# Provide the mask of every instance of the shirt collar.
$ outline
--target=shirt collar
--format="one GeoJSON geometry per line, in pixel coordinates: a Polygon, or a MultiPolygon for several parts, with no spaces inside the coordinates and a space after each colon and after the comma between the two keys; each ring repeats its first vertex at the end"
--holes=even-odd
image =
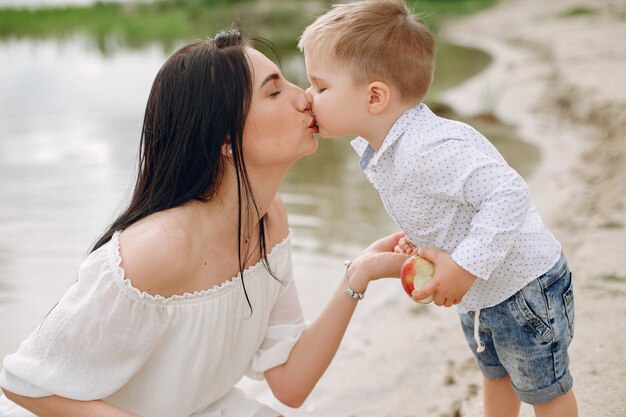
{"type": "Polygon", "coordinates": [[[426,106],[422,103],[406,111],[403,115],[398,118],[389,131],[384,140],[378,152],[374,152],[373,148],[369,144],[365,138],[358,137],[350,142],[356,152],[360,157],[360,161],[359,163],[362,170],[365,170],[369,165],[373,166],[377,164],[382,155],[399,139],[403,136],[410,124],[411,120],[414,120],[416,115],[426,106]]]}

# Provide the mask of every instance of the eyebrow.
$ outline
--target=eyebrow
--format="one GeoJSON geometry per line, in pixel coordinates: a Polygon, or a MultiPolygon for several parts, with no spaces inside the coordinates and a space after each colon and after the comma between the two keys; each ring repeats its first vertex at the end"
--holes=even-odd
{"type": "Polygon", "coordinates": [[[272,73],[264,79],[259,88],[259,89],[263,87],[266,84],[271,81],[280,79],[280,75],[277,73],[272,73]]]}

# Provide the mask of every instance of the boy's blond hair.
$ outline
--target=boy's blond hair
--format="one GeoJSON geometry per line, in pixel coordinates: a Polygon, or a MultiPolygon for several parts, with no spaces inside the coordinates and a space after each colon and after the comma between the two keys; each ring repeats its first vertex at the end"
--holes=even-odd
{"type": "Polygon", "coordinates": [[[367,0],[350,3],[334,5],[329,11],[316,19],[302,34],[298,46],[302,52],[316,54],[330,50],[330,56],[347,66],[357,83],[368,83],[376,80],[391,83],[398,88],[404,100],[418,103],[424,100],[432,82],[434,69],[434,53],[435,47],[433,35],[421,20],[414,15],[403,0],[367,0]]]}

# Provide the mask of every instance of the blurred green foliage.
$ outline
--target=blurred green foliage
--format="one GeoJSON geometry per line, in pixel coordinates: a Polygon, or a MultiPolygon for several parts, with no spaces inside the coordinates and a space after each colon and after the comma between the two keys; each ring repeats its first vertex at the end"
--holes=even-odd
{"type": "MultiPolygon", "coordinates": [[[[236,24],[240,25],[249,36],[260,36],[271,40],[282,53],[296,52],[297,38],[306,26],[336,1],[321,0],[157,0],[150,3],[97,3],[91,6],[84,6],[32,9],[0,9],[0,39],[23,38],[52,38],[65,39],[79,34],[93,37],[104,53],[120,46],[138,48],[154,42],[162,43],[167,51],[173,49],[178,41],[210,36],[220,30],[236,24]]],[[[493,4],[497,0],[422,0],[409,3],[436,34],[441,20],[445,17],[473,12],[493,4]]]]}
{"type": "Polygon", "coordinates": [[[577,6],[569,9],[561,13],[560,14],[561,17],[569,17],[584,16],[588,15],[597,14],[598,10],[593,8],[581,6],[577,6]]]}

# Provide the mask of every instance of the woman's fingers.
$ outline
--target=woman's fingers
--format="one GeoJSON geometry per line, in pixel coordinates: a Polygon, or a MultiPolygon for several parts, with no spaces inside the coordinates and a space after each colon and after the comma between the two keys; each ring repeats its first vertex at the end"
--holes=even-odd
{"type": "Polygon", "coordinates": [[[401,232],[397,232],[390,235],[382,238],[374,242],[368,249],[384,252],[392,252],[394,248],[398,245],[399,241],[405,234],[401,232]]]}

